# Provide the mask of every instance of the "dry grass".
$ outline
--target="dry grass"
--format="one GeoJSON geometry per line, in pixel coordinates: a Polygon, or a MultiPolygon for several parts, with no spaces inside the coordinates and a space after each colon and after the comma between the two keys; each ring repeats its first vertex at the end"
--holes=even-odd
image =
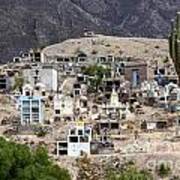
{"type": "Polygon", "coordinates": [[[122,38],[109,36],[97,35],[94,37],[89,38],[71,39],[67,40],[61,43],[50,46],[47,47],[43,50],[46,55],[51,55],[49,56],[57,55],[61,56],[72,55],[72,56],[76,54],[80,51],[82,51],[88,55],[91,56],[112,55],[125,57],[123,56],[125,56],[143,59],[152,62],[159,61],[157,62],[163,63],[164,59],[168,56],[168,41],[164,39],[159,39],[137,38],[122,38]]]}

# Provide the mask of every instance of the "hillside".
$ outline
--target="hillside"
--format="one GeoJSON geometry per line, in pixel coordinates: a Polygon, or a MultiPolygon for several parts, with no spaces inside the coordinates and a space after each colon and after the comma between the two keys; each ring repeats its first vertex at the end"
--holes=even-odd
{"type": "Polygon", "coordinates": [[[170,24],[170,19],[174,17],[177,10],[180,10],[180,1],[176,0],[132,0],[110,0],[63,0],[0,0],[0,61],[3,62],[9,60],[20,52],[36,46],[44,46],[59,42],[68,38],[76,37],[80,37],[85,29],[92,30],[98,33],[120,36],[151,37],[159,38],[167,36],[170,24]]]}
{"type": "Polygon", "coordinates": [[[61,43],[56,44],[48,46],[47,47],[43,49],[43,53],[48,56],[67,56],[71,55],[73,56],[78,54],[78,52],[82,52],[88,55],[89,56],[105,56],[110,55],[124,57],[134,57],[132,58],[142,59],[151,62],[152,64],[156,61],[160,62],[158,63],[163,63],[164,60],[169,56],[168,49],[168,41],[164,39],[160,39],[140,38],[123,38],[112,36],[96,35],[95,37],[87,38],[69,39],[61,43]]]}

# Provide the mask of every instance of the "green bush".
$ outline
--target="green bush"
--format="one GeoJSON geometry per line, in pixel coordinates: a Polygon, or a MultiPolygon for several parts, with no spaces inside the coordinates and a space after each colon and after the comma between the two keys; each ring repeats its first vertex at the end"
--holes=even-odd
{"type": "Polygon", "coordinates": [[[128,167],[122,169],[118,171],[112,170],[109,171],[107,175],[107,180],[153,180],[152,175],[146,170],[138,170],[133,164],[131,165],[131,164],[127,166],[128,167]]]}
{"type": "Polygon", "coordinates": [[[163,162],[161,165],[160,163],[160,166],[156,168],[156,171],[158,175],[159,176],[163,178],[163,177],[167,177],[171,172],[171,170],[169,166],[164,164],[163,162]]]}
{"type": "Polygon", "coordinates": [[[15,81],[13,89],[16,90],[20,90],[22,87],[24,83],[24,77],[23,79],[22,75],[16,75],[15,77],[15,81]]]}
{"type": "Polygon", "coordinates": [[[53,163],[49,158],[46,149],[40,146],[35,150],[31,151],[26,145],[22,145],[7,141],[5,139],[1,138],[0,139],[0,179],[3,180],[69,180],[71,179],[69,174],[67,170],[61,168],[53,163]]]}

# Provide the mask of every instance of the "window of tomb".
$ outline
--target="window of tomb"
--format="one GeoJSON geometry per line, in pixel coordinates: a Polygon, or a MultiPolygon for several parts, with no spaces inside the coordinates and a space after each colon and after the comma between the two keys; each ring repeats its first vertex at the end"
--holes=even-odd
{"type": "Polygon", "coordinates": [[[46,92],[44,91],[42,91],[42,96],[46,96],[46,92]]]}
{"type": "Polygon", "coordinates": [[[78,141],[78,136],[70,136],[69,138],[69,142],[73,143],[77,143],[78,141]]]}
{"type": "Polygon", "coordinates": [[[90,134],[90,129],[86,129],[85,132],[85,134],[90,134]]]}
{"type": "Polygon", "coordinates": [[[70,133],[71,135],[75,135],[75,129],[71,129],[70,133]]]}
{"type": "Polygon", "coordinates": [[[55,114],[60,114],[60,110],[55,110],[55,114]]]}
{"type": "Polygon", "coordinates": [[[26,91],[25,94],[26,96],[30,96],[30,92],[28,91],[26,91]]]}
{"type": "Polygon", "coordinates": [[[83,135],[83,130],[78,130],[78,135],[83,135]]]}
{"type": "Polygon", "coordinates": [[[80,138],[80,142],[83,143],[87,143],[89,139],[88,136],[81,136],[80,138]]]}
{"type": "Polygon", "coordinates": [[[69,62],[71,60],[69,58],[65,58],[64,60],[65,62],[69,62]]]}
{"type": "Polygon", "coordinates": [[[119,123],[111,123],[111,129],[119,129],[119,123]]]}
{"type": "Polygon", "coordinates": [[[57,58],[57,62],[63,62],[63,58],[57,58]]]}

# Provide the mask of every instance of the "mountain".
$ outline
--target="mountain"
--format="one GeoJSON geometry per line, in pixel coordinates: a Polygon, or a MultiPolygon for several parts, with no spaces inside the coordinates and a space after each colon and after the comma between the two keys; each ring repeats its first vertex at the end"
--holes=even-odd
{"type": "Polygon", "coordinates": [[[157,38],[166,38],[168,34],[170,26],[170,21],[175,15],[176,11],[180,10],[180,0],[0,0],[0,62],[6,62],[13,59],[11,57],[18,55],[21,51],[25,51],[32,47],[43,47],[47,45],[59,42],[68,38],[79,37],[83,34],[84,29],[92,30],[97,33],[120,36],[150,37],[157,38]]]}

